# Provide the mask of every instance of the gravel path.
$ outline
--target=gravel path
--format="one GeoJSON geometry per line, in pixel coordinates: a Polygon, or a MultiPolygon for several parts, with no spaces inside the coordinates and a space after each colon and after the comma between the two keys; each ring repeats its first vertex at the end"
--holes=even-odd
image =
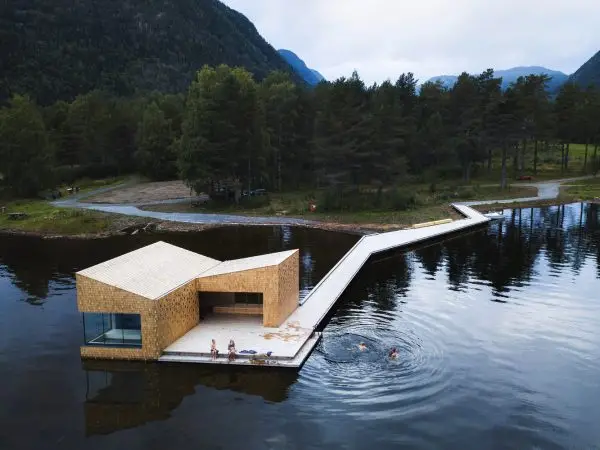
{"type": "Polygon", "coordinates": [[[593,176],[584,176],[582,177],[568,178],[556,180],[524,184],[519,184],[519,186],[534,187],[538,189],[538,195],[535,197],[530,197],[509,199],[497,200],[488,200],[478,201],[462,202],[458,203],[467,206],[473,206],[493,204],[509,204],[515,202],[527,202],[545,200],[551,200],[559,197],[561,185],[570,182],[583,180],[593,178],[593,176]]]}
{"type": "MultiPolygon", "coordinates": [[[[117,185],[74,196],[53,202],[55,206],[87,209],[110,213],[122,214],[139,217],[146,217],[165,221],[202,224],[285,225],[305,225],[316,224],[317,222],[308,220],[285,217],[261,217],[221,214],[189,213],[172,213],[142,210],[137,207],[149,203],[121,204],[110,204],[86,203],[81,200],[124,187],[124,185],[117,185]]],[[[515,202],[524,202],[554,199],[558,197],[560,192],[560,186],[564,183],[592,178],[591,176],[587,176],[518,185],[538,188],[538,195],[533,197],[497,200],[490,200],[463,202],[457,204],[468,206],[495,204],[509,204],[515,202]]],[[[151,204],[164,203],[174,203],[181,202],[181,199],[170,199],[172,200],[155,201],[151,204]]]]}
{"type": "MultiPolygon", "coordinates": [[[[110,213],[124,214],[129,216],[144,217],[167,221],[187,223],[206,224],[242,224],[247,225],[251,224],[260,225],[304,225],[315,224],[316,222],[307,220],[285,217],[261,217],[221,214],[189,213],[172,213],[142,210],[137,207],[148,204],[147,202],[131,204],[109,204],[91,203],[83,201],[86,198],[91,197],[117,189],[123,188],[124,185],[118,185],[107,188],[102,188],[94,191],[76,195],[60,200],[52,202],[53,205],[60,207],[78,208],[110,213]]],[[[149,202],[152,204],[165,204],[182,202],[182,199],[170,199],[172,200],[155,201],[149,202]]]]}

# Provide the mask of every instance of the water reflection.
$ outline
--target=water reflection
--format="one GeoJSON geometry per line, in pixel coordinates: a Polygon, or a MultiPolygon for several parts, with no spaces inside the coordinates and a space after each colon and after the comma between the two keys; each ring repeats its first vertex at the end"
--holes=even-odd
{"type": "Polygon", "coordinates": [[[167,419],[186,397],[195,393],[200,386],[221,390],[229,390],[249,395],[262,397],[267,402],[282,402],[287,399],[289,387],[298,379],[296,371],[282,370],[265,371],[255,368],[240,369],[220,368],[209,368],[193,365],[175,365],[154,363],[150,364],[133,362],[83,361],[83,368],[86,373],[86,398],[84,404],[85,428],[86,435],[109,434],[123,429],[134,428],[149,422],[167,419]]]}
{"type": "Polygon", "coordinates": [[[13,284],[25,293],[24,299],[35,305],[42,305],[49,293],[71,288],[73,284],[73,273],[84,268],[91,266],[160,240],[221,260],[240,258],[266,253],[299,248],[304,262],[301,273],[302,291],[307,293],[314,285],[358,239],[358,236],[302,228],[294,229],[293,234],[290,227],[236,227],[232,226],[208,230],[201,233],[194,233],[124,236],[93,240],[65,239],[43,239],[24,236],[0,236],[0,265],[3,275],[11,278],[13,284]]]}

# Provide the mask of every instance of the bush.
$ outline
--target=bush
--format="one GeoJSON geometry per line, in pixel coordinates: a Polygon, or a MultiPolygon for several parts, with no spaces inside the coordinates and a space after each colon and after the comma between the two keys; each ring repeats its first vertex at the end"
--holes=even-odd
{"type": "Polygon", "coordinates": [[[412,208],[417,205],[417,198],[415,193],[406,189],[394,188],[386,190],[380,188],[375,191],[362,191],[355,189],[329,189],[323,192],[320,197],[318,203],[318,210],[325,212],[352,212],[377,210],[386,211],[403,211],[412,208]]]}
{"type": "Polygon", "coordinates": [[[250,196],[242,197],[239,204],[245,208],[252,209],[262,208],[270,205],[270,199],[268,195],[263,195],[261,196],[250,196]]]}
{"type": "Polygon", "coordinates": [[[476,190],[470,187],[465,187],[467,188],[463,188],[458,192],[458,196],[460,199],[467,200],[472,199],[476,197],[476,190]]]}
{"type": "Polygon", "coordinates": [[[54,169],[54,178],[59,186],[61,184],[71,185],[82,178],[97,179],[101,179],[118,176],[122,173],[116,165],[108,164],[103,165],[91,165],[85,166],[81,165],[69,166],[59,166],[54,169]]]}

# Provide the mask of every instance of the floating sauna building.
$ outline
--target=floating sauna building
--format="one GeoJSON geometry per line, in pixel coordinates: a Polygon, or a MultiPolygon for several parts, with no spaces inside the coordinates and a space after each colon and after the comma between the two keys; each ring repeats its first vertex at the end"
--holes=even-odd
{"type": "MultiPolygon", "coordinates": [[[[153,244],[76,273],[78,307],[83,314],[85,345],[80,348],[82,357],[109,359],[158,360],[166,349],[196,327],[201,331],[205,315],[208,335],[203,333],[193,335],[187,353],[209,356],[211,339],[215,338],[221,354],[226,356],[229,339],[239,337],[239,327],[257,331],[279,327],[299,305],[299,263],[298,250],[294,250],[223,262],[162,242],[153,244]]],[[[255,347],[256,342],[248,335],[246,341],[238,342],[241,346],[255,347]]]]}

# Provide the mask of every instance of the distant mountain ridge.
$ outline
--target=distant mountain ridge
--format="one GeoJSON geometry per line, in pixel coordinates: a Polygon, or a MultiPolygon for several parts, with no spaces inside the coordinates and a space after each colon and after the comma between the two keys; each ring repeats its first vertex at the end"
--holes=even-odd
{"type": "MultiPolygon", "coordinates": [[[[516,82],[518,78],[522,76],[524,77],[533,74],[537,75],[546,74],[552,78],[548,85],[548,89],[551,93],[557,90],[569,79],[568,75],[562,72],[539,66],[521,66],[503,70],[495,70],[494,73],[496,77],[502,77],[502,89],[506,89],[511,83],[516,82]]],[[[456,83],[458,76],[450,75],[443,75],[431,78],[429,81],[434,82],[439,81],[447,87],[450,88],[456,83]]]]}
{"type": "Polygon", "coordinates": [[[317,71],[309,68],[302,59],[301,59],[293,52],[289,50],[285,49],[279,49],[278,51],[282,58],[292,67],[295,72],[299,75],[309,84],[313,86],[326,79],[317,71]]]}
{"type": "Polygon", "coordinates": [[[585,88],[591,85],[593,85],[600,89],[600,50],[582,66],[572,75],[571,74],[570,80],[585,88]]]}

